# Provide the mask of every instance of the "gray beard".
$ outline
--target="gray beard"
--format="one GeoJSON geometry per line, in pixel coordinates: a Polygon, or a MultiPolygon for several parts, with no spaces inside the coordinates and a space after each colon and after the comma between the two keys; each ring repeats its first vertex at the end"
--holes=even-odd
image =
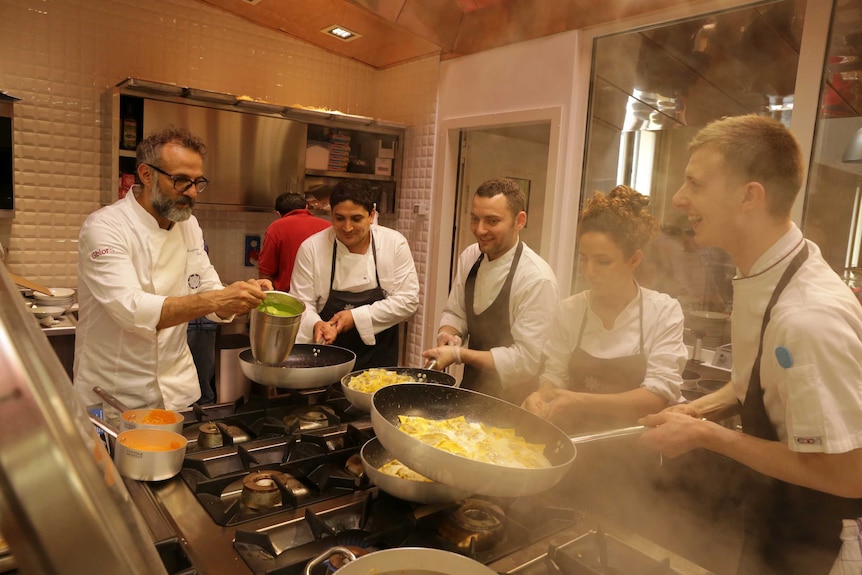
{"type": "Polygon", "coordinates": [[[168,196],[162,193],[157,180],[154,179],[151,189],[151,204],[154,210],[162,217],[172,222],[177,223],[185,221],[191,217],[194,204],[194,199],[184,195],[180,195],[187,203],[187,205],[183,205],[180,200],[174,201],[168,196]]]}

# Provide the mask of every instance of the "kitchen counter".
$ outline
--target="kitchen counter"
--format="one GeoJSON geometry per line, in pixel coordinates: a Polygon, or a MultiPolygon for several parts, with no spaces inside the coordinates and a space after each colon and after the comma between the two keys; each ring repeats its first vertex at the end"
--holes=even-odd
{"type": "Polygon", "coordinates": [[[56,320],[58,321],[49,327],[41,326],[44,333],[49,337],[72,335],[76,334],[77,318],[76,312],[68,312],[56,320]]]}

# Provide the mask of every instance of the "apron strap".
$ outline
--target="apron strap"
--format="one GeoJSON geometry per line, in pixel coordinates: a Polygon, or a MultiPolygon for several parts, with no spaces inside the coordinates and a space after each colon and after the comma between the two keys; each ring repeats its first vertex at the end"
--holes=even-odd
{"type": "MultiPolygon", "coordinates": [[[[336,267],[337,239],[333,239],[333,248],[331,268],[331,273],[329,289],[331,292],[334,279],[334,275],[336,267]]],[[[371,233],[371,242],[372,252],[375,268],[375,276],[377,287],[380,287],[379,273],[377,267],[376,248],[376,244],[371,233]]]]}

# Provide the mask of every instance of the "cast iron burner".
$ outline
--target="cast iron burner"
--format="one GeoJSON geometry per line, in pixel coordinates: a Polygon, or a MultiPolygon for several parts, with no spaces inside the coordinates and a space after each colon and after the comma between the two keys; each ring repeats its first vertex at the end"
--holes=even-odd
{"type": "Polygon", "coordinates": [[[502,538],[505,514],[500,507],[487,501],[476,499],[467,499],[465,503],[452,512],[441,522],[438,530],[440,535],[453,544],[460,550],[484,551],[497,545],[502,538]]]}
{"type": "Polygon", "coordinates": [[[340,421],[333,408],[321,404],[319,405],[310,405],[301,407],[283,418],[283,423],[290,433],[315,429],[319,429],[337,425],[340,421]]]}
{"type": "Polygon", "coordinates": [[[242,479],[243,486],[240,499],[242,504],[251,509],[267,509],[283,505],[283,498],[282,494],[285,489],[291,493],[290,501],[296,501],[309,495],[308,487],[291,475],[273,470],[258,470],[247,475],[242,479]]]}

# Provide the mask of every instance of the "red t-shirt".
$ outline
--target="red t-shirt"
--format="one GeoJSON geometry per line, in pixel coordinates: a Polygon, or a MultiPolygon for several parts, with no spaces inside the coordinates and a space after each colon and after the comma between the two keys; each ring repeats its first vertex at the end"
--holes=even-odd
{"type": "Polygon", "coordinates": [[[312,215],[307,209],[299,209],[289,212],[271,224],[266,231],[258,263],[258,267],[260,275],[273,277],[274,288],[281,291],[289,291],[291,277],[297,252],[302,242],[310,236],[331,226],[330,222],[312,215]]]}

